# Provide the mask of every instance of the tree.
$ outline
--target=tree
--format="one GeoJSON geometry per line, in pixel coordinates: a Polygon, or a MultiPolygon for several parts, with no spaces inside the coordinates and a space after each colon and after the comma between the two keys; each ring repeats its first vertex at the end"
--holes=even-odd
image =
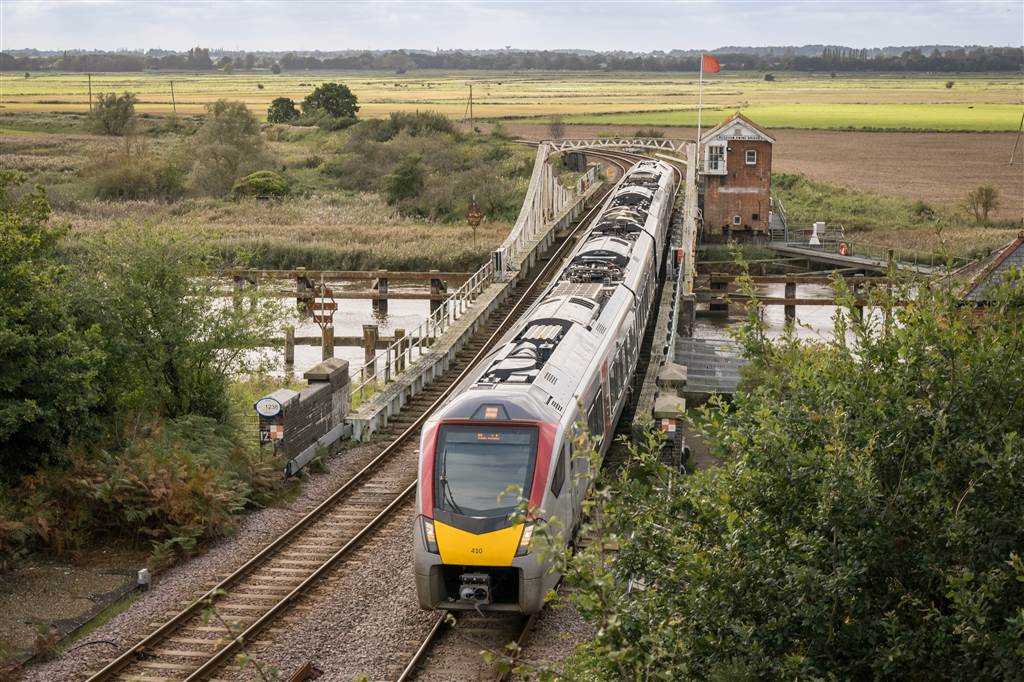
{"type": "Polygon", "coordinates": [[[96,379],[103,356],[97,347],[96,329],[91,327],[76,328],[66,284],[66,271],[54,261],[57,245],[68,228],[49,224],[50,208],[42,188],[24,192],[25,175],[10,171],[0,171],[0,478],[11,478],[57,458],[60,448],[72,438],[91,430],[93,408],[101,401],[96,379]]]}
{"type": "Polygon", "coordinates": [[[92,116],[94,125],[98,131],[106,135],[121,136],[129,134],[133,129],[135,121],[135,104],[137,100],[133,93],[126,92],[119,96],[115,93],[100,94],[97,99],[92,116]]]}
{"type": "Polygon", "coordinates": [[[302,107],[304,114],[319,113],[325,113],[336,118],[355,118],[358,111],[357,98],[346,85],[337,83],[326,83],[318,87],[303,100],[302,107]]]}
{"type": "Polygon", "coordinates": [[[857,318],[852,294],[840,285],[834,340],[824,343],[768,338],[756,309],[737,337],[752,362],[732,402],[714,401],[696,419],[719,464],[688,476],[659,463],[657,442],[643,449],[627,470],[596,491],[598,511],[580,533],[592,541],[578,556],[553,548],[573,589],[569,598],[598,633],[576,660],[575,679],[1019,680],[1021,637],[1024,621],[1024,378],[1024,271],[1009,274],[983,313],[965,307],[955,292],[912,283],[872,299],[882,310],[857,318]],[[616,541],[618,553],[605,553],[606,540],[616,541]]]}
{"type": "Polygon", "coordinates": [[[280,64],[276,62],[274,62],[271,66],[271,72],[276,75],[276,74],[280,74],[282,69],[281,68],[280,64]]]}
{"type": "Polygon", "coordinates": [[[259,123],[243,102],[219,100],[207,107],[208,112],[207,119],[196,135],[196,159],[192,172],[192,187],[202,193],[222,195],[230,190],[235,180],[256,170],[266,162],[264,143],[260,133],[259,123]]]}
{"type": "Polygon", "coordinates": [[[999,194],[997,189],[991,185],[983,185],[968,193],[965,202],[966,207],[973,216],[977,222],[983,223],[988,221],[990,212],[997,209],[999,205],[999,194]]]}
{"type": "Polygon", "coordinates": [[[256,370],[250,351],[259,346],[276,308],[262,305],[255,311],[248,306],[216,305],[219,284],[211,271],[210,249],[197,238],[148,225],[128,225],[85,239],[71,295],[80,319],[98,329],[106,359],[100,379],[109,405],[123,414],[158,414],[172,419],[192,414],[224,421],[228,415],[228,384],[233,373],[245,374],[256,370]]]}
{"type": "Polygon", "coordinates": [[[407,199],[417,197],[423,189],[425,174],[420,157],[412,156],[404,159],[393,172],[384,178],[385,197],[388,203],[393,205],[407,199]]]}
{"type": "Polygon", "coordinates": [[[557,115],[551,117],[548,128],[549,135],[552,140],[560,140],[564,135],[564,124],[561,116],[557,115]]]}
{"type": "Polygon", "coordinates": [[[271,123],[288,123],[295,120],[299,117],[299,112],[293,100],[287,97],[278,97],[273,100],[268,108],[267,121],[271,123]]]}

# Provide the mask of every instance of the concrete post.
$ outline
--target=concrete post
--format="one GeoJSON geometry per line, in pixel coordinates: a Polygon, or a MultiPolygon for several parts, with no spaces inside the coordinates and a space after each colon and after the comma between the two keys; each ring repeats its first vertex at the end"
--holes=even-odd
{"type": "Polygon", "coordinates": [[[398,344],[396,348],[396,373],[404,371],[406,358],[405,353],[406,346],[405,333],[405,329],[394,329],[394,337],[398,344]]]}
{"type": "Polygon", "coordinates": [[[375,372],[374,360],[379,333],[378,325],[363,325],[364,364],[366,375],[369,376],[375,372]]]}
{"type": "MultiPolygon", "coordinates": [[[[792,325],[796,317],[795,309],[795,305],[786,304],[784,307],[784,314],[786,325],[792,325]]],[[[796,299],[796,281],[787,281],[785,284],[785,299],[796,299]]]]}
{"type": "Polygon", "coordinates": [[[334,357],[334,325],[328,325],[323,328],[322,339],[322,360],[326,360],[334,357]]]}
{"type": "Polygon", "coordinates": [[[284,361],[286,367],[294,366],[295,350],[295,331],[293,326],[287,326],[285,329],[285,338],[284,361]]]}

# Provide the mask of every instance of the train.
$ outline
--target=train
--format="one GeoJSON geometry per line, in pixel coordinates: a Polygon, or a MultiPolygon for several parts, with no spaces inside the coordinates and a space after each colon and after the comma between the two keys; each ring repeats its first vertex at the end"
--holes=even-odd
{"type": "Polygon", "coordinates": [[[561,523],[548,525],[568,544],[580,522],[582,504],[592,480],[590,457],[575,451],[577,431],[585,425],[603,457],[629,394],[630,381],[638,361],[642,336],[653,307],[678,180],[678,170],[661,160],[642,160],[629,168],[605,198],[601,208],[543,293],[424,423],[421,433],[414,535],[414,573],[419,603],[422,608],[537,613],[560,578],[530,547],[538,522],[557,518],[561,523]],[[520,501],[528,500],[529,512],[524,522],[520,501]]]}

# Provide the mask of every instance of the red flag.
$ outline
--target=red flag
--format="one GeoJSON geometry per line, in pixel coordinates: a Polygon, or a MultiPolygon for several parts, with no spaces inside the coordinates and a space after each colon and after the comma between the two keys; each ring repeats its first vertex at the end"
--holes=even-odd
{"type": "Polygon", "coordinates": [[[704,73],[716,73],[720,72],[721,68],[720,62],[715,57],[708,55],[702,55],[702,69],[704,73]]]}

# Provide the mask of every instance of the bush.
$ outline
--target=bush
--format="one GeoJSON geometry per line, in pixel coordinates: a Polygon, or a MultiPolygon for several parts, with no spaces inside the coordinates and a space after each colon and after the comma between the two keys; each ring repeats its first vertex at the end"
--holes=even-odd
{"type": "Polygon", "coordinates": [[[19,488],[0,491],[9,502],[0,511],[0,558],[16,554],[28,541],[60,552],[79,548],[89,543],[115,536],[154,547],[154,560],[163,565],[191,551],[198,541],[227,535],[236,528],[239,514],[248,505],[266,503],[279,484],[279,473],[271,452],[259,449],[242,429],[206,418],[191,416],[163,423],[148,423],[142,433],[132,437],[125,447],[114,450],[98,448],[73,452],[68,467],[42,469],[24,480],[19,488]],[[9,529],[6,542],[2,534],[5,524],[9,529]]]}
{"type": "Polygon", "coordinates": [[[925,220],[933,220],[936,216],[936,212],[934,208],[922,200],[918,200],[914,204],[912,209],[914,214],[918,219],[925,220]]]}
{"type": "Polygon", "coordinates": [[[576,558],[564,553],[571,600],[598,633],[577,659],[575,679],[828,680],[1019,680],[1024,603],[1024,410],[1024,357],[1012,340],[1024,325],[1024,271],[1011,275],[984,313],[963,306],[956,293],[912,284],[878,301],[893,324],[883,324],[883,311],[858,322],[851,292],[838,286],[838,296],[848,302],[837,313],[833,342],[813,343],[792,336],[769,341],[754,304],[750,320],[737,336],[753,362],[731,404],[715,401],[699,415],[699,427],[719,464],[686,477],[659,463],[657,443],[644,449],[624,473],[598,492],[595,520],[580,532],[592,541],[576,558]],[[617,542],[619,552],[604,553],[605,539],[617,542]]]}
{"type": "Polygon", "coordinates": [[[94,328],[105,359],[98,381],[103,391],[105,407],[112,414],[157,414],[171,419],[192,414],[223,420],[228,416],[227,388],[234,373],[244,374],[258,368],[258,360],[248,352],[260,346],[277,308],[264,301],[258,310],[210,304],[219,293],[217,281],[209,276],[210,251],[196,239],[165,233],[149,225],[123,225],[114,230],[84,239],[76,256],[74,276],[66,294],[82,326],[94,328]]]}
{"type": "Polygon", "coordinates": [[[267,120],[270,123],[288,123],[297,120],[300,114],[293,100],[287,97],[278,97],[271,101],[268,109],[267,120]]]}
{"type": "Polygon", "coordinates": [[[131,132],[134,125],[136,96],[128,91],[119,96],[115,93],[99,94],[91,115],[95,129],[102,134],[117,136],[122,136],[131,132]]]}
{"type": "Polygon", "coordinates": [[[289,193],[290,187],[286,178],[272,171],[258,171],[236,181],[232,188],[232,193],[235,197],[250,196],[283,197],[289,193]]]}
{"type": "Polygon", "coordinates": [[[195,137],[196,160],[192,172],[192,187],[200,194],[223,195],[229,191],[237,179],[252,172],[269,163],[257,119],[242,102],[219,100],[207,107],[208,113],[206,121],[195,137]]]}
{"type": "Polygon", "coordinates": [[[186,192],[187,172],[181,165],[170,161],[158,161],[142,159],[128,159],[121,155],[90,170],[94,174],[93,183],[93,195],[97,198],[108,200],[137,200],[152,199],[173,200],[181,197],[186,192]]]}
{"type": "Polygon", "coordinates": [[[400,202],[417,196],[422,192],[424,185],[424,172],[420,157],[415,156],[404,159],[394,172],[384,177],[384,191],[386,200],[390,204],[396,204],[400,202]]]}
{"type": "Polygon", "coordinates": [[[974,216],[976,222],[983,223],[988,222],[990,213],[999,207],[999,194],[997,189],[991,185],[983,185],[968,193],[965,202],[966,209],[974,216]]]}
{"type": "Polygon", "coordinates": [[[635,132],[633,136],[640,138],[664,138],[664,132],[658,129],[652,128],[648,128],[646,129],[640,129],[635,132]]]}
{"type": "Polygon", "coordinates": [[[772,73],[768,73],[764,75],[763,80],[768,82],[772,82],[776,80],[775,76],[772,73]]]}
{"type": "Polygon", "coordinates": [[[946,81],[945,84],[945,88],[948,89],[952,89],[954,86],[955,82],[953,81],[946,81]]]}
{"type": "Polygon", "coordinates": [[[57,246],[68,228],[49,224],[50,208],[42,188],[24,192],[25,175],[10,171],[0,171],[0,480],[10,480],[45,463],[59,460],[62,447],[73,438],[92,433],[97,425],[94,412],[102,398],[98,376],[105,357],[98,340],[98,329],[91,325],[76,326],[74,306],[69,295],[68,272],[56,262],[57,246]]]}
{"type": "Polygon", "coordinates": [[[338,119],[354,119],[360,108],[357,103],[357,98],[346,85],[337,83],[327,83],[319,86],[309,95],[304,100],[302,106],[304,114],[321,112],[338,119]]]}

